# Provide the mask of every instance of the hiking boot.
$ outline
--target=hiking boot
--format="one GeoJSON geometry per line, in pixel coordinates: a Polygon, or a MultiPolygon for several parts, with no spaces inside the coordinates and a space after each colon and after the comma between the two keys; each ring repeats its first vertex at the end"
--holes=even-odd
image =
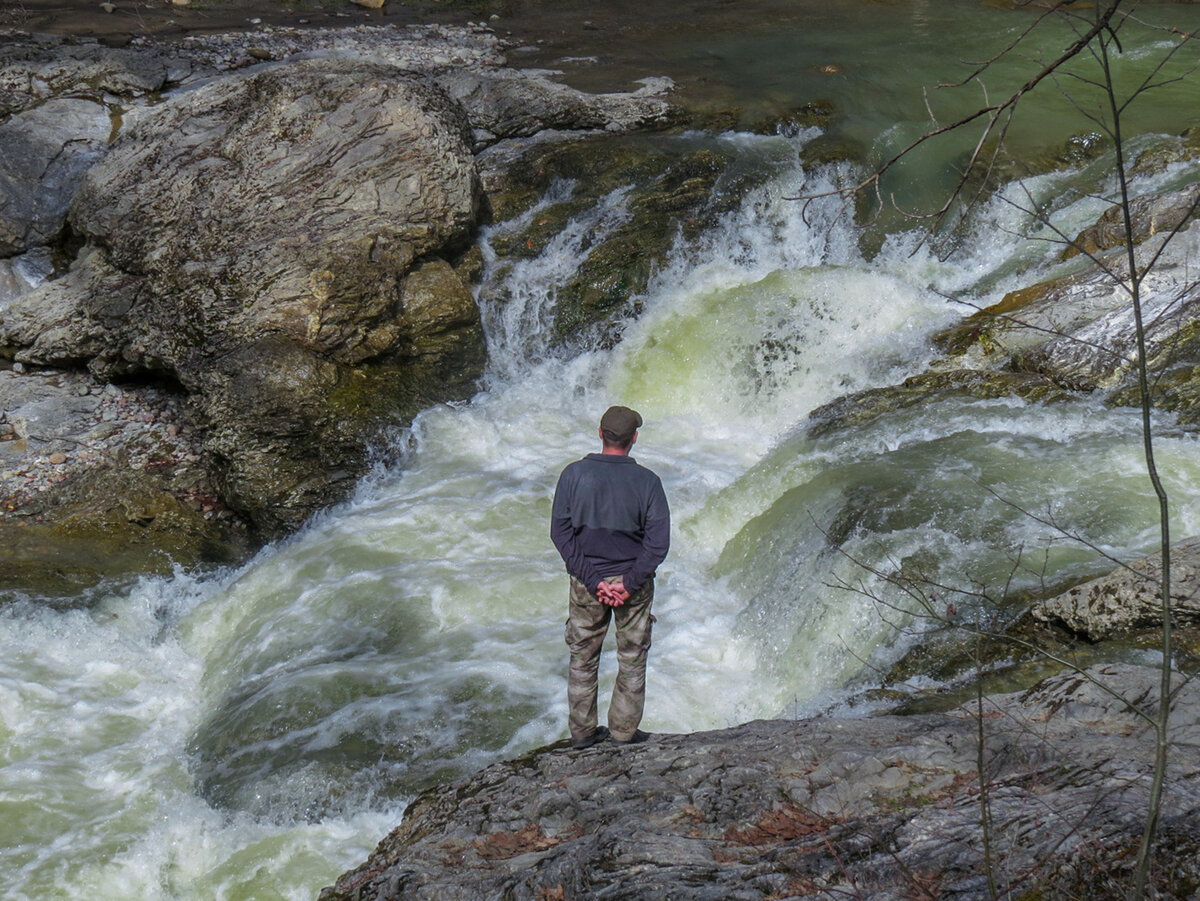
{"type": "Polygon", "coordinates": [[[610,739],[612,743],[618,745],[626,745],[644,743],[651,737],[650,734],[639,729],[635,731],[634,735],[629,740],[622,740],[615,738],[610,739]]]}
{"type": "Polygon", "coordinates": [[[572,739],[570,748],[578,750],[585,749],[604,741],[609,738],[610,734],[609,729],[604,726],[599,726],[591,735],[578,739],[572,739]]]}

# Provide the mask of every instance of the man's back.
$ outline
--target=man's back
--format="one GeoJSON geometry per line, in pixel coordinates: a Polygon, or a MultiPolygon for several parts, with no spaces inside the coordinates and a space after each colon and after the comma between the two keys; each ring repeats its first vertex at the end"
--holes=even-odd
{"type": "Polygon", "coordinates": [[[627,455],[590,454],[564,468],[556,491],[552,519],[552,535],[561,553],[568,528],[575,545],[575,555],[563,553],[569,569],[591,587],[593,572],[603,576],[616,573],[627,573],[625,582],[634,590],[645,583],[665,556],[669,545],[669,509],[659,477],[627,455]]]}

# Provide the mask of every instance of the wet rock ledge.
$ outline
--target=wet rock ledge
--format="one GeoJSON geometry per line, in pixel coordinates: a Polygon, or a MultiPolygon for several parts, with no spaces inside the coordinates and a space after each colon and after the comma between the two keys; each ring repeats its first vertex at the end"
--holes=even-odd
{"type": "MultiPolygon", "coordinates": [[[[1159,673],[1150,667],[1110,665],[1052,677],[1022,693],[994,696],[945,714],[760,721],[717,732],[656,736],[646,744],[621,748],[606,744],[576,753],[559,744],[420,795],[368,861],[322,892],[320,901],[622,899],[946,898],[1029,897],[1123,898],[1129,885],[1145,813],[1153,752],[1152,730],[1113,693],[1146,710],[1156,699],[1159,673]],[[990,820],[987,839],[980,827],[985,796],[990,820]],[[989,895],[988,869],[998,895],[989,895]]],[[[1200,738],[1200,687],[1191,682],[1180,690],[1175,704],[1172,753],[1153,880],[1162,897],[1192,897],[1200,882],[1200,768],[1195,751],[1200,738]]]]}
{"type": "Polygon", "coordinates": [[[479,157],[517,161],[527,145],[654,126],[670,118],[666,80],[652,80],[629,94],[587,95],[560,85],[545,73],[504,68],[504,43],[485,27],[431,27],[300,30],[285,28],[121,47],[9,32],[0,48],[0,288],[0,542],[6,549],[0,587],[69,595],[102,575],[235,557],[256,542],[287,534],[315,511],[344,497],[368,465],[371,445],[429,405],[470,396],[487,356],[470,284],[480,271],[474,235],[491,210],[484,184],[502,180],[502,166],[479,157]],[[79,553],[94,536],[119,533],[122,553],[79,553]]]}

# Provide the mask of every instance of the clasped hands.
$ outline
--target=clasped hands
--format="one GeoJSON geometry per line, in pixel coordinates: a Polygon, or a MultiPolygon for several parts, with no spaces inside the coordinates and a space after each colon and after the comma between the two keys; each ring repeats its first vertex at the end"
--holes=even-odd
{"type": "Polygon", "coordinates": [[[600,602],[612,607],[622,606],[631,595],[621,582],[600,581],[597,590],[597,596],[600,602]]]}

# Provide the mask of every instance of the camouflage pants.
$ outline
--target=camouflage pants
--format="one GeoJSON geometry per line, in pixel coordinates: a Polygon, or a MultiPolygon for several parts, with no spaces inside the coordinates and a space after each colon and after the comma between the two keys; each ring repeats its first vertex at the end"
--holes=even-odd
{"type": "Polygon", "coordinates": [[[603,644],[611,619],[616,619],[618,672],[608,713],[608,726],[613,737],[619,740],[630,740],[643,717],[646,665],[654,619],[651,613],[654,590],[653,580],[634,594],[621,606],[614,608],[604,604],[588,592],[583,583],[572,576],[570,588],[570,606],[565,635],[570,652],[570,663],[568,687],[569,726],[572,739],[581,739],[591,735],[597,727],[598,667],[603,644]]]}

